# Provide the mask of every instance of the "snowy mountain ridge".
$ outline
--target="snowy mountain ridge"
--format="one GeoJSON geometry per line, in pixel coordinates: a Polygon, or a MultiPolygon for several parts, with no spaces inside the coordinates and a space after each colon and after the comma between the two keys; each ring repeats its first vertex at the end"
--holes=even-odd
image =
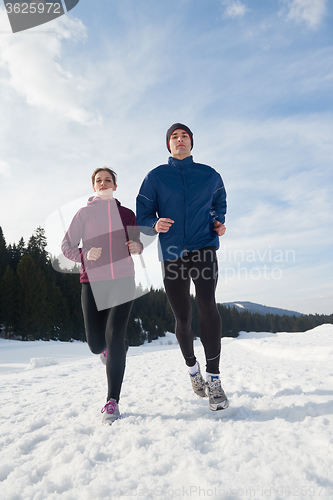
{"type": "Polygon", "coordinates": [[[248,301],[237,301],[233,302],[225,302],[221,304],[230,308],[234,307],[240,312],[247,311],[251,313],[268,314],[294,316],[302,316],[303,314],[298,312],[280,308],[262,305],[262,304],[253,303],[248,301]]]}

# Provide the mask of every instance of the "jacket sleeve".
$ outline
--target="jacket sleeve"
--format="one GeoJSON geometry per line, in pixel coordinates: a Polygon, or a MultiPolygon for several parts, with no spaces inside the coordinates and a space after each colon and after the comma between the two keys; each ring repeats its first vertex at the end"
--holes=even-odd
{"type": "Polygon", "coordinates": [[[83,223],[82,218],[79,211],[74,217],[64,237],[62,242],[61,249],[65,257],[70,260],[76,262],[82,262],[84,250],[78,247],[81,241],[83,229],[83,223]]]}
{"type": "Polygon", "coordinates": [[[225,216],[227,209],[226,197],[226,193],[224,185],[221,176],[217,174],[219,178],[218,181],[215,192],[213,194],[213,200],[211,209],[210,213],[214,222],[218,221],[224,224],[225,220],[225,216]]]}
{"type": "Polygon", "coordinates": [[[143,245],[141,241],[140,240],[140,230],[137,224],[137,221],[134,213],[133,212],[133,217],[131,223],[131,225],[126,227],[126,229],[128,240],[131,240],[136,242],[140,244],[141,247],[140,254],[143,252],[143,245]]]}
{"type": "Polygon", "coordinates": [[[136,200],[136,204],[137,222],[139,226],[141,231],[145,234],[150,235],[156,235],[157,233],[153,228],[159,218],[157,217],[158,209],[156,200],[156,196],[155,181],[151,173],[149,173],[144,180],[142,184],[138,195],[136,200]]]}

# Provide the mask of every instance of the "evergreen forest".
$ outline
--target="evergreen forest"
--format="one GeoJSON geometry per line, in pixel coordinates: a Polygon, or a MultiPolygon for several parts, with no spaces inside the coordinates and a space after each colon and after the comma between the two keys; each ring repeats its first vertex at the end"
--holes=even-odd
{"type": "MultiPolygon", "coordinates": [[[[51,257],[46,250],[47,244],[44,229],[39,226],[26,244],[22,237],[17,244],[7,244],[3,232],[0,226],[0,333],[2,337],[23,340],[34,340],[85,341],[85,336],[80,297],[81,286],[78,272],[56,272],[51,257]]],[[[333,315],[317,315],[285,316],[243,312],[218,303],[218,307],[222,320],[222,337],[236,337],[240,331],[295,332],[302,332],[324,323],[333,323],[333,315]]],[[[167,331],[174,332],[174,318],[163,289],[152,288],[135,300],[129,322],[127,334],[130,345],[140,345],[146,341],[150,342],[165,335],[167,331]]],[[[193,314],[192,326],[194,337],[199,336],[199,317],[194,297],[191,297],[193,314]]]]}

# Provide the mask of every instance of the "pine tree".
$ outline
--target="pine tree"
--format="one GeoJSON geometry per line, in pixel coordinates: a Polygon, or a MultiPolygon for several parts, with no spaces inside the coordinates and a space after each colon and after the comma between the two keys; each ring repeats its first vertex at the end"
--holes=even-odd
{"type": "Polygon", "coordinates": [[[80,278],[79,274],[71,272],[69,273],[59,273],[55,272],[56,276],[56,282],[60,290],[69,312],[68,329],[68,335],[70,335],[71,339],[85,341],[85,332],[81,304],[81,291],[80,278]]]}
{"type": "Polygon", "coordinates": [[[0,282],[0,297],[1,311],[2,321],[4,325],[5,338],[9,339],[14,331],[17,325],[17,286],[16,277],[14,272],[12,268],[8,265],[4,274],[0,282]]]}
{"type": "Polygon", "coordinates": [[[138,318],[134,318],[133,314],[131,314],[128,323],[126,336],[129,342],[130,347],[131,346],[138,346],[144,343],[146,339],[146,335],[143,331],[140,320],[138,318]]]}
{"type": "Polygon", "coordinates": [[[70,341],[72,338],[72,332],[69,308],[60,288],[56,283],[54,278],[52,283],[48,283],[47,310],[47,317],[49,325],[49,335],[51,340],[70,341]]]}
{"type": "Polygon", "coordinates": [[[39,226],[36,230],[34,235],[30,237],[27,248],[26,253],[28,253],[33,257],[36,262],[38,266],[45,269],[50,260],[49,256],[46,250],[47,244],[47,240],[45,234],[45,230],[39,226]]]}
{"type": "Polygon", "coordinates": [[[23,256],[17,268],[17,273],[19,289],[18,296],[18,324],[17,333],[21,335],[23,340],[30,338],[37,339],[42,337],[47,338],[47,332],[48,328],[47,321],[46,308],[47,286],[44,274],[40,268],[38,268],[31,255],[28,254],[23,256]]]}
{"type": "Polygon", "coordinates": [[[4,273],[7,266],[9,262],[9,257],[6,243],[4,235],[1,226],[0,227],[0,278],[4,273]]]}
{"type": "Polygon", "coordinates": [[[24,239],[22,238],[21,237],[18,244],[8,245],[8,251],[9,261],[10,265],[14,271],[15,273],[18,265],[26,250],[25,245],[24,239]]]}

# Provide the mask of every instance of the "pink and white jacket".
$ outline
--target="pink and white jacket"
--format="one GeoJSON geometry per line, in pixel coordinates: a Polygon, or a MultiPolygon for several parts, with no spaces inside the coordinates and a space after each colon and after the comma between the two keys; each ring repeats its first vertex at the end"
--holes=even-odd
{"type": "Polygon", "coordinates": [[[91,281],[104,281],[128,277],[134,277],[134,264],[126,242],[132,240],[140,243],[142,252],[143,246],[140,240],[140,233],[134,212],[127,208],[122,206],[117,199],[108,200],[102,199],[97,196],[88,198],[87,206],[78,210],[71,223],[62,242],[62,251],[66,258],[75,262],[81,262],[81,269],[80,282],[85,283],[91,281]],[[87,253],[93,247],[102,248],[101,256],[97,261],[87,260],[87,253]]]}

